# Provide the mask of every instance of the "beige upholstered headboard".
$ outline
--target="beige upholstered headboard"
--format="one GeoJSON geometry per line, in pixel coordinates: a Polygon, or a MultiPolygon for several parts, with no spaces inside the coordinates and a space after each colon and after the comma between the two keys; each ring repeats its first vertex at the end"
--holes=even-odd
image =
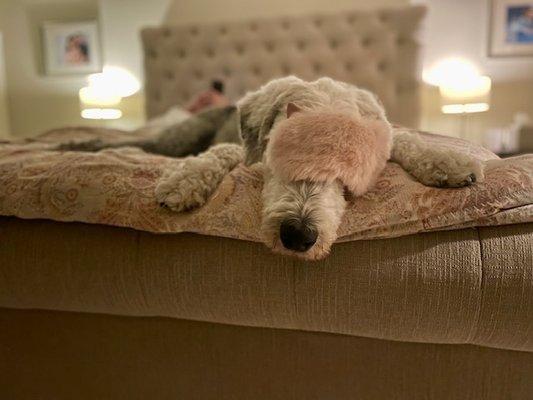
{"type": "Polygon", "coordinates": [[[144,29],[142,33],[145,56],[146,101],[148,118],[161,114],[174,105],[186,103],[195,94],[205,90],[215,78],[223,80],[226,87],[226,93],[232,100],[236,100],[245,93],[276,77],[295,75],[303,79],[312,80],[322,76],[328,76],[364,87],[376,93],[384,104],[391,121],[413,127],[419,119],[417,63],[418,45],[415,34],[425,11],[423,7],[408,8],[345,12],[341,14],[254,20],[245,22],[224,23],[208,25],[168,26],[144,29]]]}

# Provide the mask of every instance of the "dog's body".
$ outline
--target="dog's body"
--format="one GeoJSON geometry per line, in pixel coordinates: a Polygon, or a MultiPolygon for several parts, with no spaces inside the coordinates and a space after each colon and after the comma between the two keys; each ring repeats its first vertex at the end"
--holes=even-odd
{"type": "Polygon", "coordinates": [[[92,140],[81,142],[67,142],[58,146],[57,150],[64,150],[94,152],[109,148],[115,148],[132,146],[140,148],[149,153],[158,154],[178,158],[198,154],[206,150],[213,145],[221,143],[241,143],[238,127],[237,110],[235,106],[227,106],[219,108],[213,108],[182,120],[184,116],[180,114],[180,122],[168,124],[166,128],[160,129],[146,128],[150,131],[155,130],[159,132],[154,136],[141,139],[137,138],[126,142],[112,143],[107,143],[101,140],[92,140]]]}
{"type": "MultiPolygon", "coordinates": [[[[264,175],[262,231],[266,245],[277,252],[299,256],[310,260],[325,257],[336,238],[336,233],[346,206],[344,191],[352,183],[351,192],[356,195],[364,193],[377,177],[389,157],[426,186],[457,187],[466,186],[483,179],[482,166],[475,160],[462,153],[430,148],[415,134],[405,133],[392,137],[392,147],[388,140],[392,134],[392,128],[380,103],[371,92],[326,77],[313,82],[306,82],[294,77],[286,77],[270,82],[256,91],[249,93],[237,103],[238,112],[229,112],[215,124],[218,130],[212,137],[213,146],[200,155],[184,159],[181,168],[163,177],[156,190],[156,196],[160,204],[176,211],[189,210],[204,205],[225,175],[240,162],[250,165],[259,162],[263,163],[264,175]],[[282,130],[308,129],[313,134],[311,118],[321,121],[325,128],[334,133],[336,128],[341,126],[353,126],[366,134],[366,140],[378,157],[370,151],[357,153],[366,159],[357,167],[369,174],[369,178],[354,180],[340,169],[330,168],[322,178],[323,170],[315,168],[309,178],[295,175],[293,180],[282,174],[269,141],[283,136],[282,130]],[[232,143],[214,144],[227,141],[220,137],[236,138],[240,129],[243,145],[232,143]],[[298,118],[290,117],[295,109],[298,114],[298,118]],[[333,177],[330,171],[338,171],[333,177]],[[224,133],[217,132],[223,127],[224,133]]],[[[303,138],[308,132],[295,132],[303,138]]],[[[176,155],[183,155],[181,149],[176,155]]]]}

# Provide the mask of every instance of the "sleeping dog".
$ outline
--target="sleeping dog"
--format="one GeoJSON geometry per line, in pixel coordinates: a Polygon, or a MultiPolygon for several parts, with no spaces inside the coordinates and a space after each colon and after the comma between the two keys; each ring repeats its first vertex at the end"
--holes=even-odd
{"type": "MultiPolygon", "coordinates": [[[[482,164],[465,154],[447,149],[430,148],[414,133],[403,133],[394,135],[384,109],[372,93],[352,85],[327,78],[307,82],[295,77],[286,77],[269,82],[258,90],[247,94],[233,107],[214,109],[195,116],[154,139],[127,143],[156,153],[179,157],[206,149],[202,154],[187,157],[179,170],[171,171],[162,178],[156,189],[156,198],[161,205],[177,212],[189,210],[202,206],[214,192],[225,175],[241,161],[247,165],[261,163],[264,174],[262,229],[265,244],[276,252],[298,256],[307,259],[319,259],[328,254],[347,204],[346,193],[356,196],[363,194],[372,186],[388,160],[396,162],[424,185],[439,187],[464,187],[483,179],[482,164]]],[[[92,146],[83,143],[66,148],[92,151],[109,146],[93,142],[92,146]]]]}

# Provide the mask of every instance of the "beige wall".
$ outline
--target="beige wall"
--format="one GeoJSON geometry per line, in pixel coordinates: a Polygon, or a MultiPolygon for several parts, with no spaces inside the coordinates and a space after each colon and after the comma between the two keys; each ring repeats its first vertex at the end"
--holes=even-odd
{"type": "MultiPolygon", "coordinates": [[[[106,64],[125,67],[142,81],[143,71],[139,31],[143,26],[156,25],[165,18],[168,23],[198,23],[272,16],[332,12],[348,9],[407,5],[410,0],[340,0],[334,1],[312,0],[285,1],[239,0],[216,1],[212,0],[179,1],[163,0],[0,0],[0,29],[4,34],[8,94],[12,133],[17,136],[30,136],[55,127],[91,123],[80,118],[77,92],[86,82],[86,76],[48,77],[43,74],[39,27],[41,22],[48,19],[99,19],[103,45],[102,50],[106,64]],[[168,15],[163,17],[168,6],[168,15]]],[[[471,116],[467,137],[480,141],[486,128],[507,125],[516,111],[533,112],[532,86],[533,62],[531,58],[489,59],[485,54],[488,29],[488,0],[411,0],[412,3],[424,3],[430,8],[422,35],[424,67],[429,67],[436,61],[449,56],[462,56],[475,62],[482,72],[492,76],[494,83],[491,112],[471,116]]],[[[460,134],[458,118],[440,114],[438,92],[433,87],[423,87],[422,129],[455,135],[460,134]]],[[[125,100],[122,106],[126,116],[115,125],[119,127],[132,127],[143,123],[144,103],[142,93],[125,100]]],[[[0,114],[2,109],[0,95],[0,114]]]]}
{"type": "Polygon", "coordinates": [[[422,92],[422,110],[421,129],[437,133],[466,138],[477,143],[483,144],[486,131],[491,128],[508,126],[513,120],[514,114],[518,112],[526,112],[533,118],[533,80],[500,82],[494,85],[491,95],[491,108],[488,112],[468,114],[464,120],[460,115],[445,115],[440,112],[440,96],[438,88],[424,84],[422,92]]]}
{"type": "MultiPolygon", "coordinates": [[[[43,21],[52,19],[61,20],[99,19],[101,34],[104,64],[120,66],[129,70],[142,81],[143,71],[139,31],[143,26],[156,25],[162,20],[171,0],[0,0],[0,30],[4,31],[6,39],[6,54],[7,84],[12,133],[16,136],[33,136],[45,130],[67,125],[92,124],[81,118],[77,95],[78,90],[86,84],[86,76],[48,77],[43,74],[40,31],[40,26],[43,21]]],[[[339,0],[327,2],[320,0],[301,0],[293,2],[280,1],[238,0],[217,1],[211,0],[177,1],[171,6],[167,20],[179,23],[242,19],[260,16],[307,14],[314,12],[333,12],[346,9],[404,5],[409,0],[339,0]]],[[[107,125],[126,128],[137,126],[144,121],[144,102],[142,93],[124,100],[121,106],[125,118],[107,125]]]]}
{"type": "MultiPolygon", "coordinates": [[[[4,32],[5,45],[7,86],[12,135],[17,136],[33,136],[46,130],[67,125],[89,125],[97,123],[81,119],[78,98],[78,90],[87,84],[87,75],[49,77],[44,74],[42,62],[40,25],[45,21],[50,20],[68,21],[75,20],[100,19],[100,25],[103,57],[106,64],[117,64],[131,70],[138,75],[142,74],[139,37],[137,33],[141,26],[159,23],[167,6],[167,0],[0,0],[0,31],[4,32]]],[[[125,117],[113,125],[120,127],[131,127],[142,122],[144,118],[142,94],[124,100],[123,106],[125,117]]]]}
{"type": "MultiPolygon", "coordinates": [[[[533,120],[533,57],[523,57],[492,58],[487,56],[489,29],[489,0],[413,0],[413,3],[425,4],[429,11],[425,21],[421,36],[424,46],[422,59],[424,68],[430,68],[439,60],[449,57],[461,57],[467,59],[476,65],[480,72],[491,77],[493,82],[491,108],[488,112],[468,115],[465,138],[482,143],[485,132],[490,128],[507,126],[512,122],[514,114],[518,112],[527,112],[533,120]]],[[[461,132],[460,118],[455,115],[443,115],[440,111],[440,98],[437,87],[424,86],[422,96],[422,112],[421,129],[459,136],[461,132]]]]}
{"type": "Polygon", "coordinates": [[[407,5],[410,0],[291,0],[226,0],[222,1],[206,0],[196,0],[190,1],[174,0],[170,7],[165,20],[168,23],[195,23],[238,20],[259,17],[265,17],[342,11],[342,10],[367,9],[382,7],[407,5]]]}
{"type": "Polygon", "coordinates": [[[43,74],[40,32],[41,23],[47,20],[79,20],[97,18],[97,5],[96,0],[75,1],[71,0],[57,0],[53,3],[40,0],[4,0],[0,23],[5,36],[5,47],[7,82],[11,127],[13,136],[31,136],[48,129],[62,125],[82,123],[77,98],[77,92],[85,83],[85,76],[50,77],[43,74]]]}
{"type": "Polygon", "coordinates": [[[423,63],[425,68],[429,67],[444,57],[455,56],[467,58],[477,66],[481,72],[490,76],[495,82],[529,80],[533,79],[533,57],[502,57],[496,58],[487,56],[489,29],[489,17],[490,13],[489,0],[412,0],[411,3],[424,4],[429,8],[424,24],[424,28],[421,37],[425,44],[423,63]]]}
{"type": "Polygon", "coordinates": [[[0,138],[5,138],[10,136],[10,127],[8,110],[7,95],[7,84],[5,74],[5,65],[3,45],[3,35],[0,31],[0,138]]]}
{"type": "MultiPolygon", "coordinates": [[[[143,56],[140,38],[140,31],[143,27],[160,25],[171,0],[99,0],[99,10],[101,29],[104,44],[103,49],[103,55],[107,65],[119,66],[128,70],[136,76],[143,83],[143,56]]],[[[121,108],[125,116],[120,120],[110,124],[117,127],[127,129],[137,127],[144,123],[144,96],[142,92],[123,100],[121,108]]]]}
{"type": "Polygon", "coordinates": [[[129,70],[142,81],[143,75],[143,58],[140,37],[140,31],[143,27],[160,25],[163,20],[170,0],[100,0],[99,11],[102,35],[104,42],[103,56],[107,64],[123,67],[129,70]]]}

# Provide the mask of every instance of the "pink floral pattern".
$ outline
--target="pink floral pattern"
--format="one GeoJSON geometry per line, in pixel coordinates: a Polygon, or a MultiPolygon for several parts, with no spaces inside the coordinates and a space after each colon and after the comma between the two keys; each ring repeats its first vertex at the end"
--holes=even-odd
{"type": "MultiPolygon", "coordinates": [[[[148,154],[133,148],[111,149],[97,153],[61,152],[52,150],[54,143],[71,140],[101,139],[114,142],[131,139],[131,133],[105,129],[67,128],[46,133],[35,140],[0,144],[0,214],[25,218],[38,218],[119,226],[159,233],[193,232],[260,242],[260,219],[262,178],[260,168],[239,166],[226,177],[215,194],[205,206],[193,212],[179,214],[160,208],[155,200],[154,190],[158,180],[167,169],[178,168],[179,160],[148,154]]],[[[426,187],[416,181],[396,164],[389,163],[374,188],[364,196],[354,199],[349,205],[339,232],[339,241],[394,237],[425,231],[456,229],[465,227],[508,224],[533,221],[533,154],[507,159],[500,159],[489,151],[459,139],[422,133],[422,137],[428,142],[468,152],[486,163],[486,182],[462,189],[441,189],[426,187]]]]}

